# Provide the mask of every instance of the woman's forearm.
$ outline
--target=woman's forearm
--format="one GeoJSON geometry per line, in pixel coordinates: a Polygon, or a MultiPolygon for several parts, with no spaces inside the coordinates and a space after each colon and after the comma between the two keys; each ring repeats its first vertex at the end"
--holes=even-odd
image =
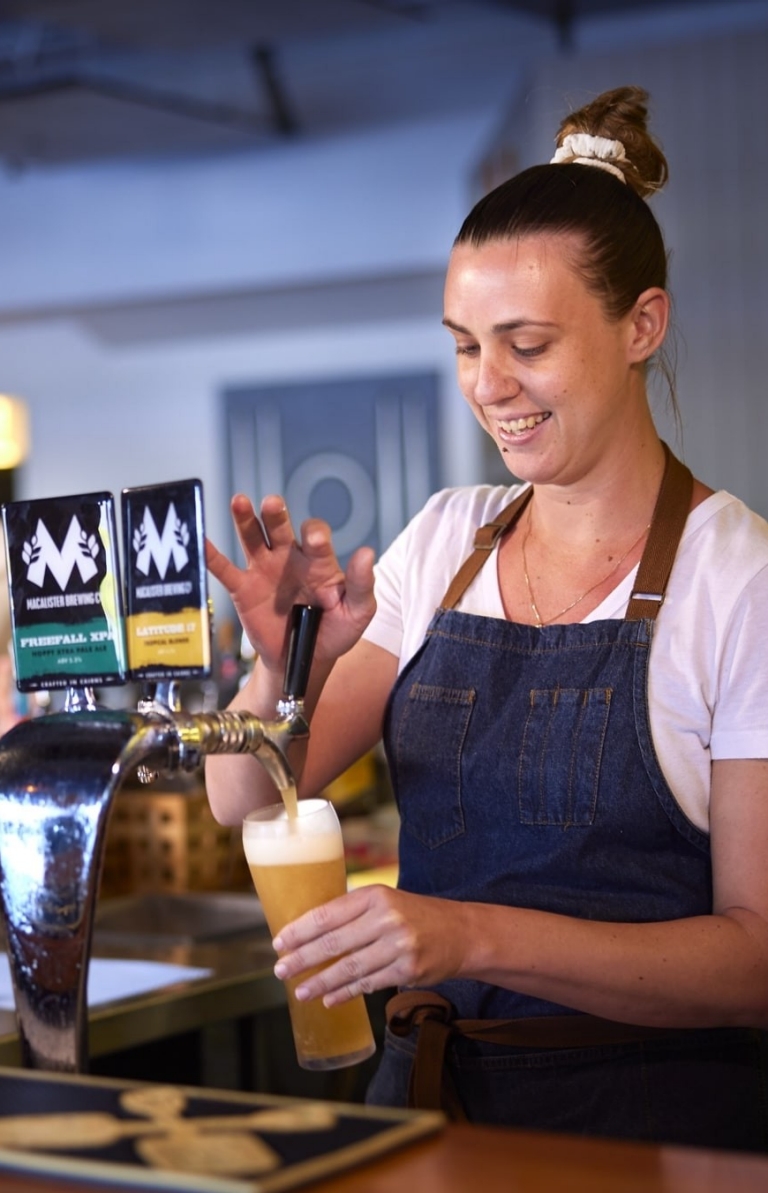
{"type": "Polygon", "coordinates": [[[282,955],[276,971],[281,978],[300,977],[299,997],[325,997],[329,1005],[388,987],[424,988],[455,978],[484,982],[600,1017],[636,1025],[660,1027],[768,1026],[768,925],[758,914],[737,908],[722,914],[647,924],[593,922],[541,911],[442,899],[379,886],[357,889],[284,927],[275,946],[282,955]],[[316,969],[335,955],[337,960],[326,968],[316,969]]]}
{"type": "Polygon", "coordinates": [[[465,904],[465,957],[458,976],[479,979],[595,1015],[628,1023],[662,1027],[768,1026],[768,924],[755,913],[744,910],[667,922],[639,924],[592,922],[531,910],[465,904]]]}

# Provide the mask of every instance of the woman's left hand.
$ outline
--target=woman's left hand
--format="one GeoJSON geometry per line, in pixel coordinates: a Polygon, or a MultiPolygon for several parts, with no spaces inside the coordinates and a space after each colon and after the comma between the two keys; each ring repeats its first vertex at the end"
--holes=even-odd
{"type": "Polygon", "coordinates": [[[318,907],[286,926],[272,944],[281,956],[274,970],[279,979],[295,978],[320,964],[328,967],[302,981],[295,991],[297,999],[304,1001],[321,996],[326,1006],[338,1005],[358,995],[396,986],[426,986],[457,975],[462,961],[458,921],[464,904],[375,885],[358,889],[318,907]]]}

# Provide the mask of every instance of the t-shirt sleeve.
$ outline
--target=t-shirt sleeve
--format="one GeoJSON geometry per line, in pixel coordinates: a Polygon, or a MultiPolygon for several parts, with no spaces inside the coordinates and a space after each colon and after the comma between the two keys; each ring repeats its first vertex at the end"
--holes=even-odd
{"type": "Polygon", "coordinates": [[[712,726],[711,759],[768,758],[768,566],[754,576],[745,587],[734,607],[725,631],[712,726]]]}
{"type": "Polygon", "coordinates": [[[410,527],[406,527],[379,559],[374,566],[376,613],[363,634],[364,639],[386,650],[399,658],[401,654],[403,638],[403,616],[402,583],[410,527]]]}

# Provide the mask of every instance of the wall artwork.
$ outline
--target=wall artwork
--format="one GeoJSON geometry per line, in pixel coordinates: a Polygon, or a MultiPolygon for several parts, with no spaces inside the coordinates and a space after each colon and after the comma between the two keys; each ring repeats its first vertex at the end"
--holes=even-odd
{"type": "MultiPolygon", "coordinates": [[[[309,516],[325,518],[333,528],[336,549],[343,566],[355,548],[367,544],[380,554],[439,485],[438,451],[439,431],[438,379],[436,373],[349,378],[232,389],[225,392],[227,501],[234,492],[245,492],[258,505],[262,497],[275,492],[284,496],[296,528],[309,516]]],[[[239,549],[233,538],[231,545],[236,559],[239,549]]]]}

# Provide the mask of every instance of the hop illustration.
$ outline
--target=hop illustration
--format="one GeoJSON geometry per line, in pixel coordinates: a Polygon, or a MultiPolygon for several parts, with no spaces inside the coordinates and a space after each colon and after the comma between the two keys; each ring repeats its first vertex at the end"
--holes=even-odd
{"type": "Polygon", "coordinates": [[[183,547],[186,548],[190,540],[190,535],[187,523],[182,523],[180,519],[177,519],[174,530],[175,537],[178,544],[183,547]]]}
{"type": "Polygon", "coordinates": [[[133,547],[137,554],[137,555],[143,551],[146,545],[147,537],[144,521],[142,520],[141,524],[135,529],[133,537],[133,547]]]}
{"type": "Polygon", "coordinates": [[[29,542],[25,541],[22,550],[22,558],[24,563],[29,566],[35,563],[40,556],[41,550],[37,536],[34,534],[29,542]]]}
{"type": "Polygon", "coordinates": [[[82,554],[87,556],[94,560],[96,559],[99,553],[100,549],[99,541],[96,535],[92,534],[89,536],[85,531],[81,531],[79,542],[79,548],[82,554]]]}

